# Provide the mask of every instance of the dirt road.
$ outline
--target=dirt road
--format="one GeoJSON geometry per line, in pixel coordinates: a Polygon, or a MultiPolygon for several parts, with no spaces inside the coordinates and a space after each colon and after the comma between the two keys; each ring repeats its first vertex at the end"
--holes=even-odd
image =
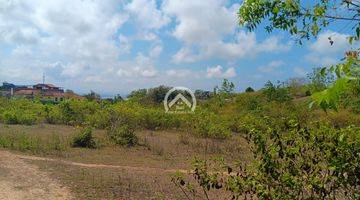
{"type": "Polygon", "coordinates": [[[17,155],[4,151],[0,150],[0,200],[49,200],[47,199],[56,200],[64,200],[73,199],[69,189],[60,185],[57,181],[50,178],[45,172],[41,172],[37,167],[26,162],[17,155]]]}
{"type": "Polygon", "coordinates": [[[87,168],[100,168],[105,169],[109,168],[116,169],[120,169],[132,171],[148,172],[165,173],[173,173],[175,172],[190,173],[189,170],[179,169],[167,169],[148,167],[140,167],[121,165],[114,165],[100,164],[82,163],[69,161],[58,159],[47,158],[34,156],[22,155],[13,155],[20,159],[27,160],[44,161],[53,162],[57,162],[63,164],[65,164],[71,166],[75,166],[87,168]]]}

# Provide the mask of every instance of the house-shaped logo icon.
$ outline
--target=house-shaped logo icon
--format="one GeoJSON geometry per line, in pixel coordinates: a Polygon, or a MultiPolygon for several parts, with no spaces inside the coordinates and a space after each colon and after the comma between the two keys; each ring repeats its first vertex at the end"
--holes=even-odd
{"type": "Polygon", "coordinates": [[[164,99],[164,105],[166,114],[167,113],[191,113],[195,111],[196,105],[196,101],[195,96],[191,90],[185,87],[175,87],[170,90],[169,90],[164,99]],[[169,99],[173,93],[177,93],[175,92],[179,93],[175,96],[175,98],[169,101],[169,99]],[[191,101],[188,101],[190,100],[183,95],[188,93],[190,97],[191,95],[191,101]]]}

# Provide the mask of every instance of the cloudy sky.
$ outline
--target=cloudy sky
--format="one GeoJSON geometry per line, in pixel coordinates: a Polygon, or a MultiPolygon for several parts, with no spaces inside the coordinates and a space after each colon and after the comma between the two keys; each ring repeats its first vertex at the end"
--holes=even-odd
{"type": "Polygon", "coordinates": [[[237,25],[237,12],[241,1],[209,0],[53,0],[0,0],[0,81],[6,81],[18,84],[31,84],[42,81],[43,73],[46,77],[46,82],[83,93],[93,90],[103,95],[126,94],[133,89],[150,87],[159,85],[184,86],[193,89],[200,88],[210,90],[224,78],[228,78],[235,83],[239,91],[249,86],[260,89],[267,80],[285,80],[290,77],[303,77],[314,67],[336,63],[343,57],[344,50],[349,48],[346,37],[348,36],[346,32],[339,32],[341,25],[332,26],[322,31],[318,38],[310,40],[301,46],[294,44],[292,37],[283,32],[265,33],[263,27],[251,33],[237,25]],[[331,47],[328,39],[330,35],[335,42],[331,47]]]}

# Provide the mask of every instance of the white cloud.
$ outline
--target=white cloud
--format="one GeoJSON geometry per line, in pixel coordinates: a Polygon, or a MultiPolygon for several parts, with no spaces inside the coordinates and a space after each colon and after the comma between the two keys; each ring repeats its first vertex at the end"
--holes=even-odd
{"type": "Polygon", "coordinates": [[[272,73],[276,71],[274,70],[278,70],[277,69],[285,64],[283,61],[279,60],[274,60],[276,61],[271,61],[271,62],[264,66],[259,67],[258,70],[259,72],[266,73],[272,73]]]}
{"type": "Polygon", "coordinates": [[[130,61],[124,62],[120,64],[120,68],[118,69],[117,74],[118,76],[132,79],[137,77],[150,78],[157,76],[158,73],[154,66],[154,61],[152,58],[139,53],[136,57],[134,61],[130,61]]]}
{"type": "Polygon", "coordinates": [[[118,30],[128,18],[127,14],[118,11],[118,7],[122,1],[116,0],[95,1],[89,0],[78,1],[74,0],[52,1],[43,0],[25,1],[8,1],[0,0],[0,45],[7,44],[10,48],[10,55],[1,57],[0,68],[7,68],[1,76],[4,79],[19,80],[12,78],[11,71],[19,72],[15,75],[21,77],[25,80],[35,81],[40,79],[44,71],[51,74],[46,74],[49,80],[54,80],[56,79],[64,81],[62,78],[76,78],[85,77],[95,73],[99,74],[103,74],[109,71],[118,64],[118,58],[124,51],[129,51],[130,46],[125,46],[124,37],[120,37],[120,47],[117,46],[114,37],[118,30]],[[54,63],[58,63],[54,68],[54,63]]]}
{"type": "Polygon", "coordinates": [[[224,72],[223,76],[224,78],[228,78],[235,77],[237,75],[235,69],[236,68],[231,67],[229,68],[224,72]]]}
{"type": "Polygon", "coordinates": [[[126,5],[125,10],[129,11],[135,18],[136,22],[139,27],[145,29],[159,29],[166,25],[170,22],[170,19],[165,15],[157,8],[156,1],[154,0],[133,0],[132,2],[126,5]]]}
{"type": "Polygon", "coordinates": [[[151,49],[149,53],[149,55],[151,58],[155,58],[159,57],[163,49],[164,48],[160,45],[157,45],[151,49]]]}
{"type": "Polygon", "coordinates": [[[303,77],[306,76],[308,72],[303,68],[299,67],[295,67],[294,66],[293,71],[297,76],[303,77]]]}
{"type": "Polygon", "coordinates": [[[99,83],[103,83],[103,78],[100,76],[94,75],[90,75],[86,77],[85,76],[84,82],[88,83],[92,83],[94,82],[99,83]]]}
{"type": "Polygon", "coordinates": [[[348,39],[349,35],[328,30],[319,34],[315,42],[314,42],[308,46],[310,51],[305,57],[306,60],[319,65],[331,65],[339,62],[341,58],[345,56],[345,51],[358,48],[360,43],[358,43],[351,45],[349,44],[348,39]],[[334,42],[331,45],[329,38],[334,42]],[[340,58],[339,55],[343,55],[340,58]]]}
{"type": "MultiPolygon", "coordinates": [[[[305,59],[310,62],[315,64],[323,66],[327,66],[335,64],[339,62],[340,59],[337,55],[335,58],[335,55],[319,55],[316,53],[313,52],[306,55],[305,54],[305,59]]],[[[316,67],[318,67],[317,65],[316,67]]]]}
{"type": "Polygon", "coordinates": [[[317,53],[325,55],[333,53],[339,53],[343,52],[348,48],[350,47],[350,43],[349,45],[348,40],[349,35],[337,33],[338,32],[328,31],[327,31],[320,33],[316,41],[309,46],[310,50],[317,53]],[[335,43],[331,44],[329,38],[335,43]]]}
{"type": "Polygon", "coordinates": [[[131,41],[125,36],[121,34],[120,33],[119,38],[120,48],[122,53],[130,53],[131,49],[131,41]]]}
{"type": "Polygon", "coordinates": [[[6,43],[11,44],[15,42],[25,44],[36,44],[39,40],[39,33],[37,29],[30,27],[26,27],[19,29],[13,27],[10,29],[9,30],[10,26],[4,27],[4,24],[0,29],[2,29],[2,31],[0,40],[1,40],[6,43]]]}
{"type": "MultiPolygon", "coordinates": [[[[192,0],[127,0],[38,0],[27,1],[13,0],[0,0],[0,69],[0,79],[20,83],[33,83],[41,80],[44,71],[48,81],[64,87],[83,90],[99,89],[103,92],[115,92],[119,90],[127,91],[137,87],[148,87],[167,83],[207,87],[215,85],[215,78],[229,78],[237,76],[235,68],[221,66],[235,66],[241,58],[253,57],[265,52],[280,52],[289,51],[291,43],[284,43],[281,37],[270,37],[260,40],[255,33],[250,33],[238,28],[236,13],[239,5],[222,0],[210,0],[206,1],[192,0]],[[166,60],[171,52],[170,58],[175,63],[193,63],[199,61],[206,61],[181,68],[161,70],[156,67],[157,62],[166,67],[166,60]],[[194,70],[198,64],[203,66],[205,62],[210,67],[194,70]],[[214,66],[212,62],[217,62],[220,58],[219,66],[214,66]],[[161,41],[160,36],[165,36],[165,41],[161,41]]],[[[311,52],[317,52],[306,57],[317,62],[334,62],[331,57],[318,55],[328,55],[322,51],[327,49],[327,45],[318,42],[309,47],[311,52]]],[[[266,71],[277,70],[276,66],[268,64],[266,71]]],[[[341,49],[344,45],[334,44],[341,49]]],[[[258,73],[265,77],[266,74],[258,73]]]]}
{"type": "Polygon", "coordinates": [[[275,37],[270,38],[260,43],[256,41],[255,34],[242,31],[235,33],[237,28],[236,14],[239,4],[234,4],[229,8],[225,6],[227,2],[220,0],[197,1],[189,0],[165,0],[162,7],[165,13],[175,18],[177,23],[175,28],[172,33],[174,37],[183,42],[184,46],[173,56],[173,62],[178,63],[193,62],[214,57],[233,60],[247,56],[254,56],[259,53],[264,52],[268,52],[285,51],[289,49],[289,44],[280,44],[279,39],[275,37]],[[234,36],[234,39],[229,41],[225,40],[227,36],[234,36]]]}
{"type": "Polygon", "coordinates": [[[194,75],[194,72],[190,71],[192,70],[186,69],[170,69],[172,70],[167,70],[166,72],[166,76],[172,77],[181,78],[187,77],[191,75],[194,75]]]}
{"type": "Polygon", "coordinates": [[[180,69],[174,69],[166,70],[164,75],[169,78],[171,79],[178,80],[190,80],[194,81],[196,79],[201,80],[199,79],[206,80],[207,76],[207,72],[204,70],[194,70],[183,68],[180,69]]]}
{"type": "Polygon", "coordinates": [[[175,63],[191,63],[196,62],[196,61],[201,59],[202,58],[198,55],[196,55],[190,47],[182,47],[174,56],[173,54],[172,61],[175,63]]]}
{"type": "Polygon", "coordinates": [[[80,75],[84,70],[85,69],[85,65],[81,63],[71,63],[71,64],[64,66],[63,67],[63,71],[61,72],[61,76],[72,78],[74,78],[80,75]]]}
{"type": "Polygon", "coordinates": [[[125,6],[125,11],[130,12],[131,18],[135,23],[138,29],[138,38],[144,40],[149,40],[149,41],[158,39],[157,35],[152,32],[156,31],[167,25],[171,21],[169,17],[162,12],[162,11],[158,9],[156,0],[133,0],[125,6]]]}
{"type": "Polygon", "coordinates": [[[231,78],[236,76],[236,73],[235,68],[231,67],[229,68],[225,71],[223,71],[223,67],[219,65],[212,67],[207,68],[207,75],[205,75],[209,78],[231,78]]]}

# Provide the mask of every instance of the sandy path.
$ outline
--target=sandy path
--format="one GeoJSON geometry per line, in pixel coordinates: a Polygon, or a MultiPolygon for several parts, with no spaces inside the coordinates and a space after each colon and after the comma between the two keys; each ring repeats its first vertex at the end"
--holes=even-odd
{"type": "Polygon", "coordinates": [[[57,159],[47,158],[34,156],[20,155],[15,155],[16,157],[20,159],[31,160],[44,161],[57,162],[68,165],[83,167],[88,168],[108,168],[119,169],[140,171],[149,172],[171,173],[177,172],[188,173],[190,172],[188,170],[176,169],[164,169],[160,168],[144,167],[140,167],[121,165],[116,165],[96,164],[82,163],[69,161],[57,159]]]}
{"type": "Polygon", "coordinates": [[[21,159],[19,155],[12,154],[6,151],[0,151],[0,200],[49,200],[47,199],[56,200],[64,200],[73,199],[68,189],[60,185],[57,181],[50,178],[46,173],[42,172],[35,166],[28,163],[21,159]]]}

